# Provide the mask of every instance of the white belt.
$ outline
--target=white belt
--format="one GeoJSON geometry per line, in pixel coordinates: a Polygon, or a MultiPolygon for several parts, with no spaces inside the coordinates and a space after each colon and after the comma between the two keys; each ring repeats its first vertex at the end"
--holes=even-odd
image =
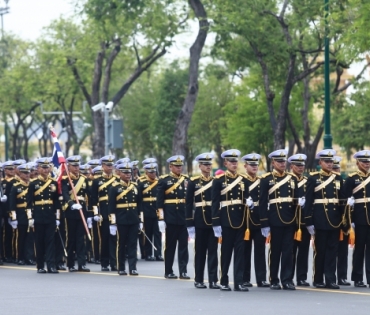
{"type": "Polygon", "coordinates": [[[210,201],[201,201],[203,202],[199,202],[195,203],[196,208],[197,207],[201,207],[210,206],[212,205],[212,202],[210,201]]]}
{"type": "Polygon", "coordinates": [[[361,198],[355,199],[355,203],[366,203],[370,202],[370,198],[368,197],[364,197],[366,198],[361,198]]]}
{"type": "Polygon", "coordinates": [[[293,198],[291,197],[280,197],[278,198],[269,200],[269,204],[281,203],[286,202],[292,202],[293,200],[293,198]]]}
{"type": "Polygon", "coordinates": [[[314,204],[339,204],[339,199],[335,198],[328,198],[330,199],[324,198],[326,199],[316,199],[314,200],[314,204]]]}
{"type": "Polygon", "coordinates": [[[232,205],[243,204],[242,200],[238,199],[234,200],[222,201],[220,203],[221,207],[223,207],[232,205]]]}

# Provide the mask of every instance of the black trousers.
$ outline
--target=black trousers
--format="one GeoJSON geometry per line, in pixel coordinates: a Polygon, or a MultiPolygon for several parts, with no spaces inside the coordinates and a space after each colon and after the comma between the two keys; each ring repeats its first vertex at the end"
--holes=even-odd
{"type": "Polygon", "coordinates": [[[3,256],[6,260],[15,259],[15,245],[14,247],[15,241],[15,232],[11,226],[8,222],[9,215],[4,215],[4,222],[2,231],[1,235],[2,239],[3,252],[3,256]]]}
{"type": "Polygon", "coordinates": [[[348,244],[349,235],[343,235],[343,240],[339,242],[338,246],[337,265],[336,263],[337,271],[337,279],[347,279],[348,261],[348,248],[349,242],[348,244]]]}
{"type": "Polygon", "coordinates": [[[271,237],[270,241],[269,258],[270,280],[270,284],[279,284],[280,281],[284,285],[284,284],[291,283],[291,274],[293,266],[293,248],[294,240],[295,226],[289,226],[285,227],[271,227],[270,233],[271,237]],[[280,266],[280,280],[278,275],[279,271],[280,266]]]}
{"type": "Polygon", "coordinates": [[[98,228],[99,223],[93,220],[93,226],[91,230],[90,229],[92,238],[91,243],[93,255],[95,261],[99,261],[100,259],[100,247],[101,239],[99,227],[98,228]]]}
{"type": "Polygon", "coordinates": [[[16,232],[16,260],[19,261],[24,261],[25,259],[25,246],[28,234],[27,232],[28,228],[28,225],[18,225],[16,232]]]}
{"type": "Polygon", "coordinates": [[[215,237],[212,227],[210,228],[195,228],[196,234],[194,246],[194,252],[195,282],[204,282],[204,272],[206,259],[207,257],[208,281],[209,283],[214,282],[218,282],[217,270],[218,264],[217,249],[218,251],[218,238],[215,237]]]}
{"type": "Polygon", "coordinates": [[[111,235],[110,232],[110,227],[109,229],[110,223],[108,219],[107,220],[103,220],[101,226],[99,226],[100,236],[101,237],[100,250],[101,266],[104,267],[108,267],[109,264],[111,267],[116,267],[116,254],[117,240],[117,236],[115,235],[111,235]]]}
{"type": "Polygon", "coordinates": [[[363,281],[363,277],[364,261],[365,259],[365,270],[367,283],[370,284],[370,225],[356,225],[355,230],[355,244],[353,252],[352,264],[352,268],[351,281],[363,281]]]}
{"type": "Polygon", "coordinates": [[[34,228],[30,228],[30,229],[27,234],[26,242],[25,247],[25,257],[26,261],[34,261],[36,256],[35,253],[35,237],[34,228]]]}
{"type": "Polygon", "coordinates": [[[54,239],[55,243],[55,264],[58,265],[64,265],[65,261],[65,256],[63,244],[66,246],[66,228],[65,219],[59,219],[60,223],[59,227],[55,231],[54,239]],[[61,240],[62,238],[63,242],[61,240]]]}
{"type": "Polygon", "coordinates": [[[173,268],[174,258],[176,250],[176,245],[178,252],[178,265],[180,274],[187,273],[187,265],[189,260],[188,245],[188,234],[187,229],[185,225],[179,225],[167,224],[165,235],[166,235],[165,244],[164,254],[165,268],[165,275],[173,273],[173,268]]]}
{"type": "Polygon", "coordinates": [[[54,222],[47,224],[40,224],[36,223],[34,228],[35,234],[36,256],[37,269],[43,269],[45,261],[48,269],[55,268],[55,244],[54,239],[56,226],[54,222]]]}
{"type": "Polygon", "coordinates": [[[67,260],[67,265],[69,268],[74,267],[75,261],[75,256],[76,256],[79,267],[86,264],[85,247],[85,230],[82,219],[66,219],[67,235],[67,251],[68,255],[67,260]]]}
{"type": "Polygon", "coordinates": [[[144,217],[144,228],[145,232],[148,237],[153,243],[156,248],[156,250],[154,249],[150,243],[146,240],[145,241],[145,252],[147,256],[153,256],[157,257],[162,256],[162,234],[159,230],[158,223],[158,219],[156,218],[152,218],[144,217]],[[154,251],[154,256],[153,254],[154,251]]]}
{"type": "Polygon", "coordinates": [[[147,255],[146,253],[145,246],[145,241],[146,241],[145,237],[143,233],[138,233],[141,231],[137,230],[137,239],[139,246],[141,257],[143,259],[145,259],[147,255]]]}
{"type": "Polygon", "coordinates": [[[266,281],[266,263],[265,246],[266,238],[262,234],[260,229],[250,229],[250,240],[244,242],[244,265],[243,282],[251,282],[251,268],[252,246],[252,240],[254,245],[254,264],[256,280],[257,282],[266,281]]]}
{"type": "Polygon", "coordinates": [[[325,283],[336,283],[336,259],[338,251],[340,229],[335,230],[316,230],[314,245],[315,253],[314,251],[313,269],[314,267],[313,281],[316,283],[323,283],[325,277],[325,283]]]}
{"type": "Polygon", "coordinates": [[[245,228],[234,229],[229,227],[222,227],[222,235],[221,256],[220,260],[221,274],[220,285],[229,285],[229,280],[228,273],[230,265],[233,252],[234,252],[234,286],[240,285],[243,283],[244,261],[244,240],[245,228]]]}
{"type": "Polygon", "coordinates": [[[117,224],[117,228],[118,232],[117,237],[117,267],[120,272],[126,270],[125,266],[126,256],[126,251],[127,251],[129,271],[136,270],[137,256],[136,250],[137,248],[137,242],[138,224],[131,225],[127,225],[117,224]]]}
{"type": "Polygon", "coordinates": [[[302,226],[301,229],[302,233],[302,237],[301,241],[294,240],[293,249],[293,264],[291,276],[291,280],[293,281],[295,271],[296,273],[296,278],[297,282],[301,280],[307,280],[308,266],[309,251],[311,235],[310,234],[305,226],[302,226]]]}

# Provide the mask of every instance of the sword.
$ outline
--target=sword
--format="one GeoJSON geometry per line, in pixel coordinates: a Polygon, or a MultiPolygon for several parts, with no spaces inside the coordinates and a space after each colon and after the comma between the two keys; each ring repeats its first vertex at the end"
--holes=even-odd
{"type": "Polygon", "coordinates": [[[150,244],[151,244],[154,249],[154,250],[158,250],[157,249],[148,237],[144,231],[144,230],[141,229],[140,232],[143,233],[143,234],[146,238],[150,244]]]}
{"type": "Polygon", "coordinates": [[[58,232],[60,239],[61,243],[63,247],[64,252],[66,257],[68,257],[67,251],[66,251],[64,243],[60,232],[59,227],[56,227],[56,229],[58,232]]]}

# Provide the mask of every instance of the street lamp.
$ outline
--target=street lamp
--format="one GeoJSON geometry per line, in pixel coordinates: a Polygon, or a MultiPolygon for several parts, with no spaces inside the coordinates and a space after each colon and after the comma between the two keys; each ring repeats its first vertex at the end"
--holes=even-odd
{"type": "Polygon", "coordinates": [[[105,155],[109,154],[109,137],[108,133],[109,119],[109,114],[112,110],[114,105],[111,101],[106,104],[103,102],[100,103],[91,107],[94,112],[101,110],[102,111],[104,111],[104,123],[105,141],[105,155]]]}
{"type": "Polygon", "coordinates": [[[3,16],[4,14],[8,14],[10,9],[8,5],[9,0],[4,0],[5,4],[5,7],[0,7],[1,24],[2,37],[2,39],[4,35],[4,31],[3,16]]]}

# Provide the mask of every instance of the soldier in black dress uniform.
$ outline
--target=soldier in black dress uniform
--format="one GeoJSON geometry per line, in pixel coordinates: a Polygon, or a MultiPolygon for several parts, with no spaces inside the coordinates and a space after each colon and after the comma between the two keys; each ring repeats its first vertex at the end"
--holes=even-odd
{"type": "Polygon", "coordinates": [[[78,271],[87,272],[91,271],[86,266],[86,260],[85,235],[86,233],[83,221],[81,217],[80,210],[81,209],[86,220],[87,215],[88,215],[86,206],[88,203],[88,186],[86,177],[80,173],[79,167],[81,158],[78,154],[74,156],[71,156],[66,159],[68,169],[73,186],[79,202],[77,203],[69,181],[68,176],[63,176],[62,183],[62,191],[64,204],[63,209],[65,212],[67,235],[67,251],[68,255],[67,260],[67,265],[69,272],[74,272],[78,271]],[[77,257],[78,269],[75,268],[75,256],[77,257]]]}
{"type": "Polygon", "coordinates": [[[321,168],[321,172],[311,172],[307,182],[305,216],[306,226],[311,235],[315,235],[314,242],[314,253],[313,268],[314,272],[313,279],[313,285],[320,288],[340,289],[336,282],[336,260],[338,249],[341,228],[348,230],[347,221],[344,216],[344,207],[340,201],[344,198],[343,181],[340,175],[332,172],[333,160],[336,151],[331,149],[326,149],[317,153],[316,158],[320,159],[319,161],[321,168]]]}
{"type": "Polygon", "coordinates": [[[244,156],[240,159],[245,163],[244,167],[247,173],[243,175],[248,182],[249,180],[249,193],[251,198],[254,202],[248,209],[246,222],[249,236],[247,240],[244,241],[244,262],[243,285],[247,287],[252,287],[251,281],[251,269],[252,247],[252,240],[254,247],[254,262],[255,274],[258,287],[268,287],[271,285],[266,280],[266,261],[265,248],[266,238],[262,235],[259,214],[260,177],[257,176],[258,168],[261,156],[255,152],[244,156]]]}
{"type": "MultiPolygon", "coordinates": [[[[348,252],[349,238],[349,234],[342,231],[338,247],[338,253],[336,266],[337,274],[336,272],[337,280],[337,285],[350,286],[350,282],[347,281],[348,265],[348,252]]],[[[333,172],[334,172],[341,176],[340,161],[341,163],[342,158],[338,156],[335,156],[333,162],[333,172]]]]}
{"type": "Polygon", "coordinates": [[[220,263],[221,269],[220,290],[225,291],[231,291],[229,284],[229,280],[228,273],[232,255],[234,251],[234,290],[246,292],[249,289],[243,285],[244,259],[244,238],[246,231],[246,200],[249,196],[249,183],[242,175],[237,172],[238,164],[238,158],[240,155],[240,151],[235,149],[224,151],[221,155],[224,160],[224,164],[227,170],[224,174],[219,175],[214,178],[212,186],[212,223],[215,237],[222,237],[221,254],[220,263]]]}
{"type": "MultiPolygon", "coordinates": [[[[305,227],[304,218],[303,214],[301,209],[297,214],[296,222],[301,234],[300,240],[294,239],[293,256],[293,266],[291,276],[292,282],[294,277],[294,273],[296,272],[296,276],[297,286],[309,286],[309,283],[307,282],[308,264],[309,252],[311,235],[305,227]]],[[[307,181],[307,177],[303,175],[305,168],[305,163],[307,156],[299,153],[292,156],[287,159],[290,164],[290,168],[292,172],[297,178],[297,187],[300,196],[304,196],[306,191],[307,181]]]]}
{"type": "Polygon", "coordinates": [[[178,279],[173,270],[173,264],[177,244],[179,269],[180,275],[180,279],[191,279],[187,274],[187,266],[189,258],[188,249],[188,235],[185,218],[186,214],[185,200],[186,190],[185,182],[187,181],[187,175],[181,174],[184,158],[182,155],[175,155],[166,160],[169,163],[170,173],[166,175],[161,175],[157,187],[157,198],[158,220],[159,230],[166,235],[164,255],[165,269],[165,278],[170,279],[178,279]]]}
{"type": "Polygon", "coordinates": [[[162,249],[161,234],[159,230],[158,224],[157,209],[156,205],[157,195],[157,189],[158,179],[156,174],[157,170],[157,164],[153,162],[149,164],[144,164],[143,168],[146,173],[138,179],[138,189],[141,195],[141,207],[140,212],[143,213],[144,219],[144,229],[147,236],[155,246],[155,250],[150,242],[146,241],[145,244],[146,261],[163,261],[162,254],[161,255],[162,249]]]}
{"type": "Polygon", "coordinates": [[[127,275],[125,266],[126,256],[126,247],[127,249],[128,265],[130,275],[137,276],[138,274],[136,266],[137,261],[136,248],[138,230],[143,228],[143,224],[140,219],[139,208],[140,210],[140,196],[136,183],[131,181],[132,171],[132,167],[131,163],[128,162],[116,165],[116,171],[120,178],[120,182],[116,181],[109,189],[109,198],[108,209],[110,224],[110,232],[112,235],[116,235],[118,230],[117,241],[117,266],[119,275],[127,275]]]}
{"type": "Polygon", "coordinates": [[[27,210],[32,210],[34,220],[35,242],[37,261],[37,273],[46,273],[44,266],[44,262],[46,261],[48,273],[58,273],[55,267],[55,249],[54,236],[56,228],[60,223],[60,211],[61,207],[57,187],[57,182],[49,176],[51,165],[51,158],[44,157],[37,160],[39,176],[29,184],[27,199],[27,210]]]}
{"type": "Polygon", "coordinates": [[[271,289],[276,290],[282,289],[279,283],[281,281],[284,290],[295,290],[294,284],[292,283],[291,274],[293,267],[293,254],[294,236],[296,229],[296,220],[298,208],[297,201],[300,206],[304,206],[304,199],[299,197],[299,190],[297,187],[297,180],[295,175],[285,171],[286,168],[287,150],[277,150],[269,154],[269,157],[272,161],[273,171],[263,175],[261,180],[260,211],[261,232],[266,238],[270,232],[269,264],[271,289]],[[280,266],[280,280],[278,275],[280,266]]]}
{"type": "MultiPolygon", "coordinates": [[[[91,244],[93,256],[91,260],[96,264],[100,265],[100,236],[98,227],[99,223],[89,216],[87,220],[88,228],[90,229],[91,237],[91,244]]],[[[93,211],[91,204],[91,196],[92,184],[94,179],[100,177],[102,173],[101,167],[99,159],[94,159],[87,162],[86,165],[89,170],[89,174],[87,175],[88,181],[89,201],[88,210],[93,211]]],[[[94,217],[94,212],[92,216],[94,217]]]]}
{"type": "Polygon", "coordinates": [[[370,150],[363,150],[355,153],[354,156],[358,170],[354,173],[350,174],[346,180],[344,186],[345,197],[348,198],[354,197],[353,207],[351,210],[351,220],[352,228],[355,232],[355,237],[352,261],[352,266],[351,279],[354,283],[354,287],[366,287],[363,281],[364,273],[364,260],[365,262],[365,272],[367,283],[370,287],[370,212],[370,177],[369,173],[370,167],[370,150]]]}
{"type": "Polygon", "coordinates": [[[0,238],[3,248],[3,252],[4,262],[13,263],[15,259],[14,247],[15,235],[15,230],[9,222],[9,202],[8,197],[10,193],[12,187],[17,181],[14,162],[10,160],[3,163],[3,168],[5,175],[4,179],[2,181],[2,185],[3,195],[1,200],[2,204],[2,214],[4,223],[1,229],[0,226],[0,238]]]}
{"type": "Polygon", "coordinates": [[[117,178],[113,173],[113,166],[115,157],[111,155],[108,155],[101,158],[100,160],[103,173],[100,177],[94,178],[91,191],[91,204],[93,211],[95,221],[99,222],[100,244],[101,271],[109,271],[108,265],[110,265],[112,271],[117,271],[116,262],[116,248],[117,240],[116,236],[110,234],[110,225],[108,215],[108,193],[109,189],[116,180],[117,182],[117,178]]]}
{"type": "Polygon", "coordinates": [[[208,288],[204,283],[204,271],[207,258],[208,280],[210,289],[219,289],[217,272],[218,262],[217,252],[218,246],[218,238],[214,236],[212,225],[212,203],[211,192],[213,176],[211,176],[213,153],[204,153],[197,156],[195,159],[199,164],[202,175],[193,177],[188,182],[186,198],[186,220],[189,237],[195,239],[194,250],[194,256],[195,278],[194,286],[197,288],[208,288]]]}
{"type": "Polygon", "coordinates": [[[17,167],[18,171],[19,181],[12,186],[9,198],[10,214],[10,219],[13,225],[16,229],[16,259],[19,265],[25,265],[25,246],[30,228],[33,228],[34,222],[31,211],[26,209],[27,207],[27,197],[28,189],[30,178],[30,169],[27,164],[23,164],[17,167]]]}

